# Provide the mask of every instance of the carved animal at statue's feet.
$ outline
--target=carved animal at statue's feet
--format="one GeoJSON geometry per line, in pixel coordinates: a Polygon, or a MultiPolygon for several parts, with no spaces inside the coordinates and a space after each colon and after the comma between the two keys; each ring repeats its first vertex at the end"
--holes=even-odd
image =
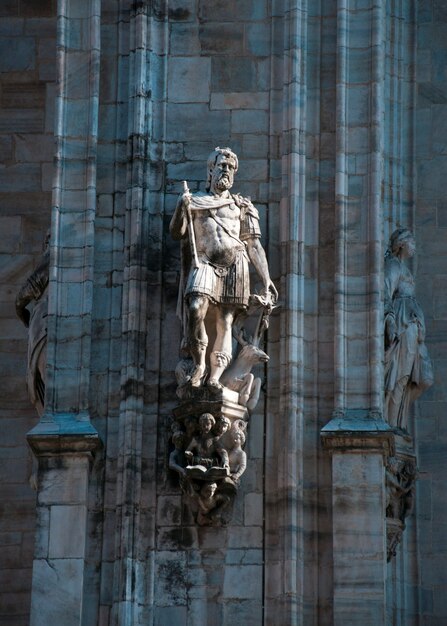
{"type": "Polygon", "coordinates": [[[261,383],[260,378],[255,378],[251,371],[252,367],[258,364],[267,362],[269,358],[267,354],[257,346],[251,343],[246,343],[241,349],[236,358],[224,372],[219,381],[226,387],[239,393],[239,404],[246,406],[252,411],[255,407],[259,398],[261,383]]]}

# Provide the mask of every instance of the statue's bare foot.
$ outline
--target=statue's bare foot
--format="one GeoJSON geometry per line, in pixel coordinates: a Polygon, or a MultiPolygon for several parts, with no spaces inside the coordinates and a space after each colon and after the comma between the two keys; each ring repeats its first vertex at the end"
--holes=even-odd
{"type": "Polygon", "coordinates": [[[204,366],[196,365],[191,374],[190,379],[191,386],[195,387],[199,387],[201,383],[203,377],[205,373],[205,368],[204,366]]]}
{"type": "Polygon", "coordinates": [[[222,389],[223,387],[223,385],[215,378],[210,378],[207,383],[207,386],[217,389],[222,389]]]}

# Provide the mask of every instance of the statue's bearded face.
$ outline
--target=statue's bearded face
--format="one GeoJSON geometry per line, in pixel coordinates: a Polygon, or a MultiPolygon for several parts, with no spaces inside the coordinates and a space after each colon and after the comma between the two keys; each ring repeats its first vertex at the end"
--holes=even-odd
{"type": "Polygon", "coordinates": [[[216,192],[221,192],[231,188],[233,186],[235,169],[235,160],[224,155],[219,155],[212,172],[211,181],[211,191],[216,192]]]}

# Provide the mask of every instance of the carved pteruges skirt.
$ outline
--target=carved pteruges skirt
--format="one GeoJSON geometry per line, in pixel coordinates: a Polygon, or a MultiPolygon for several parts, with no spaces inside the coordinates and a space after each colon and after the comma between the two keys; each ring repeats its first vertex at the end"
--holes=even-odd
{"type": "Polygon", "coordinates": [[[185,297],[192,295],[201,295],[207,296],[214,304],[229,304],[244,307],[248,306],[250,293],[249,274],[249,267],[247,255],[245,249],[242,248],[235,251],[235,259],[231,264],[224,266],[213,264],[203,255],[199,256],[199,268],[191,268],[186,284],[185,297]]]}

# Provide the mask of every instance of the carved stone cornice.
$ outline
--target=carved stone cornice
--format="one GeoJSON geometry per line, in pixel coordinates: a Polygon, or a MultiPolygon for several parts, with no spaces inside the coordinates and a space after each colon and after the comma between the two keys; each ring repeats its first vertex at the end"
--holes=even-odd
{"type": "Polygon", "coordinates": [[[82,421],[77,421],[73,419],[63,423],[56,421],[40,421],[27,435],[27,441],[36,457],[79,454],[90,454],[102,446],[102,441],[96,429],[92,426],[90,422],[82,421]]]}
{"type": "Polygon", "coordinates": [[[359,449],[360,450],[375,452],[381,451],[385,459],[394,453],[395,448],[394,437],[394,433],[386,423],[377,415],[359,411],[352,411],[335,417],[321,429],[321,439],[323,447],[330,452],[359,449]]]}

